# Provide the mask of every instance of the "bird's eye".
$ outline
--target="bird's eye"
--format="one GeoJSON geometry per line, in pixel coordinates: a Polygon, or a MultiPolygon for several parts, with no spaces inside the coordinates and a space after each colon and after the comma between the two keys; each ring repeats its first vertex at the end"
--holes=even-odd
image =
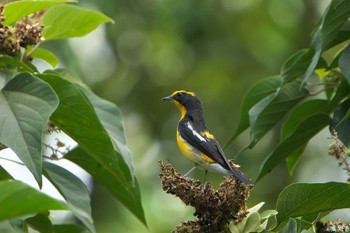
{"type": "Polygon", "coordinates": [[[178,97],[179,97],[183,95],[183,94],[184,93],[180,92],[175,95],[178,97]]]}

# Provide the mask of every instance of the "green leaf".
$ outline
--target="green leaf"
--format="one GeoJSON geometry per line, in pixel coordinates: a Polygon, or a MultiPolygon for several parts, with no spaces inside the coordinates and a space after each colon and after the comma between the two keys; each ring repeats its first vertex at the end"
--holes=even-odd
{"type": "Polygon", "coordinates": [[[44,233],[53,233],[52,224],[49,218],[49,212],[45,212],[47,213],[40,213],[32,217],[25,219],[25,223],[31,228],[39,232],[44,233]]]}
{"type": "Polygon", "coordinates": [[[81,87],[81,89],[89,99],[95,110],[104,128],[107,132],[111,139],[115,150],[119,152],[122,157],[127,165],[129,169],[131,177],[133,177],[134,171],[131,153],[126,144],[125,134],[124,129],[124,121],[121,113],[119,109],[116,105],[97,96],[90,91],[86,89],[81,87]]]}
{"type": "Polygon", "coordinates": [[[94,177],[94,178],[108,189],[116,198],[138,218],[142,223],[146,225],[146,222],[141,202],[140,190],[138,184],[136,180],[134,185],[130,187],[127,187],[120,184],[114,174],[103,168],[103,166],[94,160],[81,148],[77,147],[65,155],[65,158],[75,163],[81,167],[94,177]]]}
{"type": "Polygon", "coordinates": [[[13,150],[23,162],[33,175],[41,187],[42,180],[42,133],[48,122],[49,118],[58,105],[58,100],[56,94],[48,84],[33,76],[27,73],[23,73],[16,76],[7,83],[0,93],[0,108],[2,113],[0,116],[0,142],[13,150]]]}
{"type": "Polygon", "coordinates": [[[42,193],[35,189],[19,181],[13,180],[9,180],[5,181],[0,181],[0,207],[0,221],[3,220],[22,216],[39,212],[43,212],[51,210],[67,210],[67,206],[63,203],[42,193]]]}
{"type": "Polygon", "coordinates": [[[12,73],[21,72],[27,72],[32,73],[37,72],[37,70],[32,64],[28,64],[23,62],[18,61],[17,59],[11,56],[5,55],[0,55],[0,70],[7,71],[12,73]]]}
{"type": "Polygon", "coordinates": [[[273,94],[263,99],[259,102],[249,111],[251,130],[251,137],[252,139],[249,148],[251,148],[272,128],[299,102],[303,99],[308,96],[308,91],[304,88],[300,88],[299,82],[293,82],[287,84],[280,89],[276,94],[273,94]]]}
{"type": "Polygon", "coordinates": [[[345,183],[330,182],[328,183],[316,183],[312,184],[302,183],[298,183],[292,184],[285,188],[280,194],[277,201],[276,210],[278,211],[277,218],[278,222],[281,222],[291,217],[295,217],[308,215],[317,213],[325,211],[333,210],[345,208],[350,208],[350,185],[345,183]]]}
{"type": "Polygon", "coordinates": [[[297,224],[295,220],[291,218],[290,218],[288,222],[279,232],[280,233],[297,233],[297,224]]]}
{"type": "MultiPolygon", "coordinates": [[[[123,158],[120,154],[116,152],[113,146],[112,140],[109,135],[89,99],[85,94],[81,86],[70,82],[54,74],[46,73],[38,76],[50,84],[56,92],[60,100],[60,104],[51,119],[56,125],[68,135],[75,140],[84,151],[81,156],[86,157],[81,159],[89,160],[92,166],[98,165],[91,170],[85,169],[93,175],[94,169],[101,170],[109,175],[108,184],[120,187],[121,193],[115,196],[128,208],[145,224],[138,186],[133,183],[134,178],[130,175],[131,173],[123,158]]],[[[121,124],[116,121],[115,124],[121,124]]],[[[84,168],[82,164],[79,165],[84,168]]]]}
{"type": "Polygon", "coordinates": [[[59,76],[64,79],[72,83],[78,84],[83,87],[87,87],[86,86],[82,81],[79,76],[78,76],[70,70],[69,70],[65,68],[57,68],[53,70],[47,70],[43,73],[47,74],[51,74],[59,76]]]}
{"type": "MultiPolygon", "coordinates": [[[[23,229],[25,229],[25,223],[23,217],[21,218],[14,218],[10,219],[7,221],[13,229],[13,230],[20,231],[22,233],[23,233],[23,229]]],[[[12,232],[11,230],[10,232],[12,232]]]]}
{"type": "Polygon", "coordinates": [[[85,233],[88,231],[81,225],[69,225],[63,224],[65,225],[53,225],[54,233],[85,233]]]}
{"type": "Polygon", "coordinates": [[[344,31],[349,31],[350,29],[350,21],[349,21],[345,22],[346,23],[342,26],[341,30],[344,31]]]}
{"type": "Polygon", "coordinates": [[[331,100],[330,102],[330,106],[334,108],[338,106],[339,102],[346,98],[346,97],[350,96],[350,87],[349,83],[345,80],[342,80],[339,86],[338,87],[336,92],[334,96],[331,100]]]}
{"type": "Polygon", "coordinates": [[[312,60],[307,70],[303,79],[303,84],[308,80],[314,71],[321,56],[322,52],[350,38],[350,31],[342,31],[342,27],[348,20],[350,12],[350,1],[346,0],[333,0],[325,11],[323,15],[320,23],[318,27],[313,36],[312,45],[314,52],[312,60]]]}
{"type": "Polygon", "coordinates": [[[323,51],[324,51],[336,45],[349,39],[350,35],[350,32],[346,30],[343,30],[343,26],[345,26],[348,22],[350,11],[350,2],[346,0],[333,0],[325,11],[323,15],[320,23],[313,37],[313,43],[315,43],[314,38],[318,34],[320,34],[322,38],[322,47],[323,51]]]}
{"type": "Polygon", "coordinates": [[[72,212],[91,232],[95,232],[95,230],[92,219],[91,214],[90,198],[89,193],[84,183],[78,178],[74,175],[63,168],[57,165],[47,162],[43,162],[44,169],[44,173],[48,180],[52,183],[67,202],[68,206],[72,212]]]}
{"type": "Polygon", "coordinates": [[[242,233],[246,233],[255,232],[259,229],[260,225],[260,217],[259,213],[255,212],[254,212],[250,214],[247,219],[244,226],[244,231],[243,229],[242,233]]]}
{"type": "Polygon", "coordinates": [[[316,43],[314,55],[312,58],[311,62],[305,72],[302,82],[302,86],[308,81],[311,76],[315,71],[317,65],[321,56],[322,52],[322,43],[320,37],[318,36],[315,41],[316,41],[316,43]]]}
{"type": "Polygon", "coordinates": [[[79,85],[70,82],[56,75],[46,73],[46,74],[37,75],[52,86],[61,101],[57,109],[52,116],[51,119],[56,125],[72,138],[91,156],[97,161],[102,164],[104,168],[108,170],[116,176],[121,184],[127,187],[132,185],[132,179],[123,158],[117,156],[110,138],[101,123],[90,101],[86,96],[79,85]]]}
{"type": "Polygon", "coordinates": [[[249,110],[258,102],[262,99],[271,94],[276,92],[276,91],[281,84],[281,80],[280,76],[271,76],[260,81],[253,86],[248,92],[244,98],[240,112],[240,120],[237,129],[227,142],[224,147],[225,148],[230,144],[245,130],[249,127],[249,110]]]}
{"type": "Polygon", "coordinates": [[[292,175],[296,166],[300,160],[302,155],[305,150],[307,146],[307,143],[305,143],[305,144],[301,146],[294,151],[290,154],[288,156],[286,159],[286,163],[288,172],[291,176],[292,175]]]}
{"type": "Polygon", "coordinates": [[[299,104],[295,107],[289,115],[287,119],[284,123],[281,130],[281,138],[283,139],[285,138],[295,131],[296,128],[307,118],[318,113],[330,114],[331,112],[328,101],[323,99],[310,99],[299,104]]]}
{"type": "Polygon", "coordinates": [[[271,210],[266,210],[260,214],[260,218],[263,219],[267,219],[278,214],[279,213],[275,210],[269,209],[271,210]]]}
{"type": "Polygon", "coordinates": [[[12,227],[9,221],[4,221],[0,222],[0,232],[9,233],[23,233],[22,228],[17,230],[18,229],[14,229],[14,227],[12,227]]]}
{"type": "Polygon", "coordinates": [[[257,180],[259,180],[273,169],[280,161],[284,159],[297,150],[301,147],[305,146],[306,143],[315,135],[326,126],[328,125],[329,121],[329,116],[325,114],[321,113],[316,114],[305,118],[303,122],[299,124],[295,131],[281,141],[277,146],[268,156],[263,163],[260,170],[257,180]]]}
{"type": "Polygon", "coordinates": [[[23,18],[28,15],[44,9],[54,5],[66,2],[74,2],[76,1],[64,0],[39,0],[41,1],[33,0],[26,0],[22,1],[18,1],[12,2],[5,4],[4,9],[5,21],[2,23],[5,25],[9,25],[23,18]]]}
{"type": "Polygon", "coordinates": [[[350,99],[347,99],[339,105],[337,107],[334,112],[331,122],[330,127],[331,130],[335,130],[336,131],[339,138],[345,146],[349,147],[350,145],[350,135],[349,137],[350,123],[349,113],[350,109],[350,99]]]}
{"type": "Polygon", "coordinates": [[[13,179],[11,175],[1,166],[0,167],[0,180],[2,180],[13,179]]]}
{"type": "Polygon", "coordinates": [[[301,220],[304,222],[311,224],[313,224],[320,219],[320,215],[322,214],[319,213],[314,213],[312,214],[307,215],[303,216],[302,216],[301,220]]]}
{"type": "Polygon", "coordinates": [[[42,21],[45,27],[42,33],[45,39],[46,40],[63,39],[61,38],[79,37],[83,36],[89,33],[95,29],[102,23],[113,22],[110,18],[99,12],[82,8],[76,6],[65,4],[61,4],[52,7],[48,9],[43,18],[42,21]]]}
{"type": "Polygon", "coordinates": [[[252,207],[248,209],[249,213],[255,212],[259,212],[260,209],[264,206],[265,202],[261,202],[252,207]]]}
{"type": "Polygon", "coordinates": [[[338,62],[339,66],[340,69],[345,78],[350,85],[350,69],[348,63],[349,65],[350,59],[350,45],[348,45],[343,52],[340,57],[338,62]]]}
{"type": "Polygon", "coordinates": [[[304,74],[309,65],[313,55],[313,51],[310,49],[301,49],[290,57],[283,65],[281,69],[281,74],[283,81],[283,85],[296,79],[302,77],[304,74]]]}
{"type": "Polygon", "coordinates": [[[50,51],[46,49],[40,48],[38,48],[34,50],[32,54],[31,52],[31,57],[43,60],[44,61],[45,61],[53,67],[56,67],[58,63],[58,58],[50,51]]]}

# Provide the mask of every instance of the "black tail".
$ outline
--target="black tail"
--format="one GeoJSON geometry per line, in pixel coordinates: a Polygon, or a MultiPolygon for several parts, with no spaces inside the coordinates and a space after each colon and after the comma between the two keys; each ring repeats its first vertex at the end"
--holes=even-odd
{"type": "Polygon", "coordinates": [[[238,170],[234,168],[232,168],[231,171],[232,176],[233,176],[237,179],[243,183],[247,185],[254,185],[254,183],[241,172],[238,170]]]}

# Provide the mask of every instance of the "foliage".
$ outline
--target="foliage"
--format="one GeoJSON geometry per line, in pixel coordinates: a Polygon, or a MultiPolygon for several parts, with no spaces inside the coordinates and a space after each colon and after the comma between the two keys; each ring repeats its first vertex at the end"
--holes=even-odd
{"type": "MultiPolygon", "coordinates": [[[[45,46],[48,41],[86,35],[100,24],[113,21],[101,13],[77,7],[70,0],[13,1],[1,8],[0,47],[0,60],[1,78],[7,82],[0,92],[0,149],[9,148],[15,152],[41,186],[43,174],[55,187],[66,201],[61,202],[12,178],[11,172],[0,166],[0,179],[4,208],[0,208],[1,223],[0,230],[6,225],[8,229],[26,231],[30,228],[42,232],[94,232],[89,196],[85,185],[68,170],[48,162],[48,158],[43,156],[43,138],[46,132],[59,129],[75,140],[79,146],[65,154],[53,153],[49,158],[67,159],[83,168],[136,216],[141,222],[145,223],[138,182],[135,178],[130,153],[125,141],[122,115],[115,105],[97,96],[77,77],[68,70],[56,67],[59,61],[68,66],[79,61],[70,57],[60,61],[56,55],[61,51],[50,52],[45,46]],[[52,223],[48,210],[69,210],[82,224],[52,223]],[[51,65],[52,69],[41,72],[32,63],[33,58],[40,59],[51,65]]],[[[217,15],[207,9],[220,9],[221,3],[232,10],[235,6],[228,1],[204,1],[200,4],[194,1],[163,1],[146,4],[140,2],[120,1],[96,1],[101,5],[107,5],[105,12],[118,12],[118,26],[110,36],[113,40],[112,49],[118,50],[118,70],[113,75],[123,77],[128,76],[121,85],[111,85],[110,80],[105,82],[107,94],[113,93],[128,102],[129,107],[138,102],[137,110],[154,122],[146,124],[150,129],[147,135],[159,135],[170,130],[160,129],[170,114],[156,108],[157,104],[150,105],[148,101],[153,98],[158,98],[167,85],[172,85],[179,80],[178,86],[207,90],[209,80],[211,89],[204,93],[213,101],[211,112],[225,111],[226,120],[235,121],[230,118],[235,108],[221,107],[236,103],[238,95],[232,98],[231,92],[244,92],[241,81],[233,81],[234,77],[242,75],[235,70],[245,70],[247,76],[257,76],[265,66],[270,66],[284,55],[274,50],[276,39],[289,46],[287,51],[299,46],[292,40],[272,36],[270,26],[267,31],[260,28],[264,22],[259,14],[236,24],[237,17],[224,11],[215,11],[217,15]],[[251,55],[245,58],[250,63],[242,63],[241,48],[237,40],[248,41],[251,55]],[[234,42],[231,36],[242,28],[249,28],[234,42]],[[260,57],[258,53],[269,53],[269,61],[260,57]],[[230,34],[220,34],[222,28],[230,28],[230,34]],[[254,34],[254,39],[247,39],[246,33],[254,34]],[[147,95],[147,104],[139,100],[147,95]],[[254,56],[260,59],[260,63],[252,61],[254,56]],[[128,29],[123,32],[119,26],[124,26],[128,29]],[[129,6],[132,10],[123,12],[129,6]]],[[[347,0],[333,0],[323,15],[313,34],[311,45],[298,51],[285,61],[278,75],[268,77],[255,84],[245,96],[240,113],[241,119],[228,144],[232,144],[250,126],[251,139],[245,148],[256,148],[267,133],[274,130],[279,132],[280,137],[273,150],[267,155],[258,175],[257,183],[280,163],[284,161],[290,174],[294,172],[310,140],[323,129],[330,126],[333,139],[329,152],[349,174],[350,172],[348,161],[350,101],[349,41],[350,33],[349,21],[350,6],[347,0]]],[[[266,230],[277,232],[313,232],[312,228],[323,214],[339,208],[349,208],[348,197],[348,184],[339,182],[310,184],[292,184],[284,189],[278,198],[275,210],[269,210],[259,213],[261,204],[250,210],[251,214],[238,225],[230,225],[231,232],[260,232],[266,230]]],[[[284,31],[298,31],[301,38],[309,33],[295,30],[293,25],[284,31]]],[[[277,1],[268,1],[263,4],[282,4],[277,1]]],[[[140,169],[139,173],[154,170],[154,164],[152,169],[140,169]]],[[[91,66],[88,72],[96,70],[98,66],[91,66]]],[[[212,126],[226,128],[224,123],[212,126]]],[[[59,146],[66,147],[58,140],[59,146]]],[[[265,5],[261,11],[267,11],[265,5]]]]}
{"type": "Polygon", "coordinates": [[[14,180],[10,172],[0,166],[1,205],[0,212],[0,219],[9,221],[10,229],[27,231],[31,228],[41,232],[81,232],[81,225],[53,224],[48,210],[68,210],[91,232],[95,232],[91,211],[89,192],[83,182],[69,171],[55,163],[47,162],[51,159],[67,159],[84,168],[93,177],[103,185],[144,224],[146,224],[142,206],[139,187],[134,176],[131,153],[126,145],[122,115],[117,106],[97,96],[77,77],[68,70],[60,68],[55,68],[59,61],[55,54],[41,47],[46,41],[87,35],[102,23],[113,22],[110,18],[99,12],[85,9],[69,4],[69,0],[13,1],[0,7],[1,24],[0,57],[1,78],[7,81],[0,91],[0,135],[1,149],[12,149],[31,173],[41,189],[43,176],[47,178],[64,198],[64,202],[55,199],[21,182],[14,180]],[[78,147],[71,151],[58,139],[56,147],[68,150],[67,154],[59,152],[54,146],[45,144],[45,135],[54,131],[62,131],[78,143],[78,147]],[[32,63],[33,58],[42,59],[53,67],[41,73],[32,63]],[[51,148],[53,153],[49,156],[43,155],[45,147],[51,148]]]}
{"type": "MultiPolygon", "coordinates": [[[[289,173],[292,174],[310,140],[325,127],[329,127],[334,141],[329,149],[329,154],[335,157],[349,176],[350,182],[350,170],[348,162],[348,148],[350,144],[349,128],[350,124],[350,109],[349,48],[350,30],[349,26],[350,2],[345,0],[333,0],[325,11],[313,34],[310,48],[300,50],[290,57],[283,65],[279,75],[266,78],[254,85],[245,97],[241,108],[241,119],[236,131],[227,143],[231,144],[246,128],[250,127],[251,142],[246,148],[252,148],[273,128],[279,128],[280,139],[261,166],[257,179],[257,183],[268,173],[283,161],[286,163],[289,173]],[[325,60],[323,54],[333,48],[332,59],[325,60]]],[[[297,183],[289,185],[279,195],[276,206],[277,213],[276,218],[279,232],[300,232],[304,230],[311,230],[310,228],[318,219],[320,213],[345,208],[350,208],[349,197],[349,183],[331,182],[329,183],[297,183]],[[308,223],[299,225],[300,221],[304,221],[308,223]]],[[[259,225],[251,224],[249,217],[245,222],[256,229],[250,230],[243,230],[248,227],[236,226],[231,232],[248,232],[257,231],[259,225]]],[[[252,213],[251,217],[260,222],[259,216],[252,213]]],[[[263,228],[275,231],[273,228],[263,228]]]]}

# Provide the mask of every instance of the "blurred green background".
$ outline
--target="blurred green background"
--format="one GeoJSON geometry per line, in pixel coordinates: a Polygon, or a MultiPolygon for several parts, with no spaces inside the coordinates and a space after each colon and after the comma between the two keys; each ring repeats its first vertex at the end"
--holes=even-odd
{"type": "MultiPolygon", "coordinates": [[[[173,105],[161,101],[161,98],[180,88],[188,88],[197,92],[202,99],[208,127],[223,146],[234,131],[239,119],[240,108],[243,97],[252,84],[265,77],[279,73],[280,68],[285,60],[296,51],[309,45],[312,31],[329,1],[311,0],[198,0],[106,0],[102,1],[84,0],[78,4],[91,9],[97,9],[113,19],[115,23],[102,26],[93,33],[86,37],[46,44],[60,57],[61,65],[69,68],[74,71],[99,95],[117,104],[124,114],[127,138],[129,147],[132,151],[136,174],[141,187],[142,198],[149,229],[146,228],[108,193],[105,189],[97,184],[92,192],[93,214],[98,232],[106,233],[121,232],[170,232],[182,221],[193,219],[193,209],[182,204],[178,199],[163,192],[159,180],[159,160],[168,160],[183,174],[193,166],[180,153],[176,145],[175,130],[180,113],[173,105]]],[[[312,176],[312,172],[317,172],[314,167],[311,173],[299,166],[294,177],[290,177],[282,163],[269,175],[259,182],[251,193],[251,197],[248,204],[252,206],[262,201],[266,202],[265,208],[273,208],[278,194],[288,183],[298,181],[317,181],[312,176]]],[[[247,176],[254,179],[262,161],[278,141],[278,134],[271,131],[253,150],[249,150],[240,155],[236,161],[247,176]]],[[[337,164],[326,157],[327,151],[319,147],[328,133],[324,133],[306,153],[304,164],[320,161],[320,153],[325,164],[337,164]]],[[[248,143],[250,132],[246,132],[225,150],[227,157],[231,158],[248,143]]],[[[222,179],[221,175],[210,173],[208,178],[217,186],[222,179]]],[[[204,173],[199,170],[194,173],[195,178],[203,179],[204,173]]]]}

